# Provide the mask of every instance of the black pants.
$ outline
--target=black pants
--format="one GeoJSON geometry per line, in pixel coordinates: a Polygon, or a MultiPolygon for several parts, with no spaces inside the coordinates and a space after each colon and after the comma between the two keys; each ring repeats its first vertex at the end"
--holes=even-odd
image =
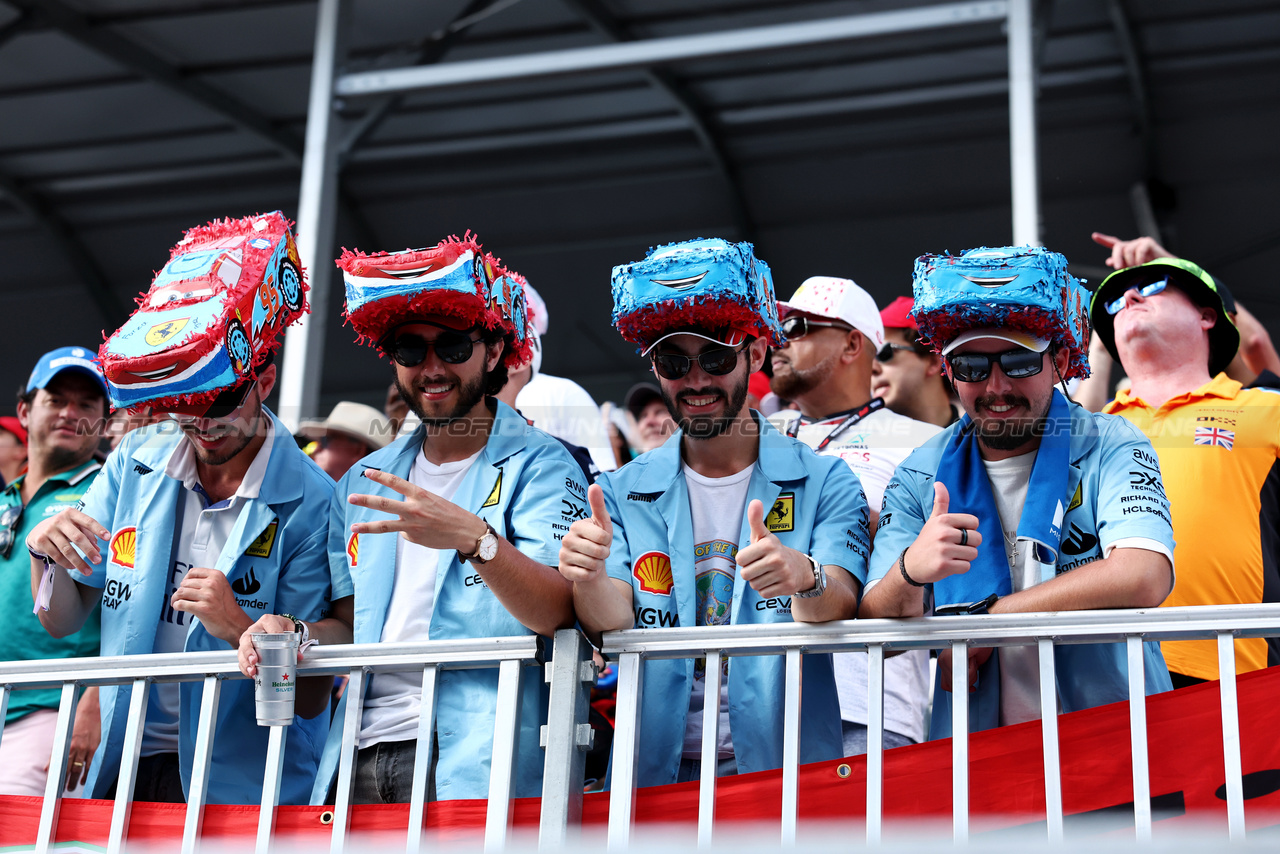
{"type": "MultiPolygon", "coordinates": [[[[140,758],[132,799],[136,802],[169,803],[186,803],[180,773],[179,758],[177,753],[164,753],[140,758]]],[[[105,794],[106,799],[116,798],[117,784],[114,782],[105,794]]]]}

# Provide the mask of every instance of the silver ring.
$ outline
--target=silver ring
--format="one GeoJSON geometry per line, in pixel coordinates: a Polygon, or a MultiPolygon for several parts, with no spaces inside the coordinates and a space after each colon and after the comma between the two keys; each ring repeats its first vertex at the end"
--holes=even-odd
{"type": "Polygon", "coordinates": [[[967,529],[963,527],[959,529],[961,536],[959,545],[963,546],[967,545],[968,538],[967,529]]]}

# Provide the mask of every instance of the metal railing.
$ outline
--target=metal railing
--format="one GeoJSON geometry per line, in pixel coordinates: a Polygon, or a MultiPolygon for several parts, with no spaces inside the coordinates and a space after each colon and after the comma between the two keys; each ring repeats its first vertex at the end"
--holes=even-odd
{"type": "MultiPolygon", "coordinates": [[[[796,842],[802,655],[866,650],[869,655],[866,840],[880,843],[883,827],[883,665],[886,654],[909,649],[951,649],[953,684],[966,683],[968,648],[1032,645],[1039,654],[1043,748],[1048,841],[1061,842],[1064,828],[1056,707],[1055,645],[1122,641],[1127,645],[1134,816],[1138,841],[1151,840],[1151,815],[1142,642],[1150,640],[1217,639],[1228,825],[1231,841],[1244,839],[1244,807],[1235,668],[1234,639],[1280,636],[1280,605],[1233,606],[853,621],[837,623],[629,630],[604,635],[603,653],[618,660],[619,672],[607,838],[610,849],[622,850],[632,844],[644,659],[707,658],[698,824],[698,845],[712,844],[721,665],[724,657],[774,655],[785,657],[781,842],[796,842]]],[[[299,666],[299,675],[346,675],[350,680],[331,841],[334,854],[348,847],[356,751],[365,684],[370,673],[422,671],[423,693],[406,850],[421,851],[438,675],[444,668],[498,668],[497,708],[484,836],[486,850],[498,850],[508,842],[522,667],[544,665],[546,640],[530,637],[316,647],[299,666]]],[[[54,838],[66,774],[66,761],[79,688],[94,685],[131,685],[127,726],[107,848],[113,854],[124,850],[151,682],[201,681],[203,689],[182,842],[182,854],[194,854],[201,833],[222,681],[240,678],[234,653],[201,653],[0,663],[0,738],[7,704],[13,689],[62,687],[53,753],[35,850],[47,853],[54,838]]],[[[571,841],[582,812],[584,757],[592,739],[587,717],[589,687],[596,677],[587,643],[575,630],[558,632],[546,672],[550,693],[538,846],[562,847],[571,841]]],[[[953,838],[964,843],[969,835],[968,705],[956,702],[952,708],[953,838]]],[[[265,854],[272,842],[287,727],[271,728],[255,851],[265,854]]]]}

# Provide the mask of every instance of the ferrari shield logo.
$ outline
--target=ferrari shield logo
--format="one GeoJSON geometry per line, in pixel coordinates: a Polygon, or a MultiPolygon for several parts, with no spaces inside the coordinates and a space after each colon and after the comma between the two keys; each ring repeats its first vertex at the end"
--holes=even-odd
{"type": "Polygon", "coordinates": [[[482,509],[487,507],[496,506],[499,502],[501,498],[502,478],[502,470],[500,469],[497,481],[488,497],[481,506],[482,509]]]}
{"type": "Polygon", "coordinates": [[[794,528],[794,493],[788,492],[780,495],[771,508],[765,519],[765,525],[768,531],[772,533],[791,532],[794,528]]]}
{"type": "Polygon", "coordinates": [[[273,547],[278,527],[278,520],[273,520],[263,532],[249,546],[244,553],[248,556],[262,558],[269,558],[273,547]]]}
{"type": "Polygon", "coordinates": [[[163,345],[175,337],[187,324],[190,318],[178,318],[153,326],[146,334],[144,339],[147,344],[154,347],[163,345]]]}

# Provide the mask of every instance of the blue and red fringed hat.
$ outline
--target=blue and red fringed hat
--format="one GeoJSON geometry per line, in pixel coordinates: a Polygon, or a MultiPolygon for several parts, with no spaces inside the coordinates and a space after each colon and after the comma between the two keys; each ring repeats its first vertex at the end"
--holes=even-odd
{"type": "Polygon", "coordinates": [[[419,318],[434,316],[452,318],[462,325],[501,331],[512,340],[503,359],[508,368],[519,367],[531,358],[524,276],[503,267],[469,231],[463,238],[449,237],[432,248],[370,254],[347,250],[334,262],[343,272],[346,293],[345,314],[361,342],[379,345],[395,328],[419,318]]]}
{"type": "Polygon", "coordinates": [[[624,338],[647,350],[663,335],[688,326],[705,330],[732,330],[767,339],[774,347],[786,341],[781,331],[770,267],[754,256],[752,243],[731,243],[722,239],[696,239],[652,248],[643,260],[615,267],[612,272],[613,322],[624,338]]]}
{"type": "Polygon", "coordinates": [[[938,352],[964,331],[982,328],[1006,328],[1052,342],[1071,356],[1063,379],[1089,376],[1088,349],[1090,330],[1088,323],[1089,292],[1081,281],[1068,273],[1064,255],[1035,246],[972,249],[956,257],[949,254],[920,256],[915,262],[913,287],[914,305],[911,315],[918,325],[921,337],[938,352]]]}
{"type": "Polygon", "coordinates": [[[279,348],[281,331],[307,311],[307,287],[289,222],[280,211],[236,219],[217,220],[191,230],[172,248],[170,258],[138,301],[138,310],[100,346],[99,356],[114,408],[153,407],[204,407],[247,378],[254,378],[268,356],[279,348]]]}

